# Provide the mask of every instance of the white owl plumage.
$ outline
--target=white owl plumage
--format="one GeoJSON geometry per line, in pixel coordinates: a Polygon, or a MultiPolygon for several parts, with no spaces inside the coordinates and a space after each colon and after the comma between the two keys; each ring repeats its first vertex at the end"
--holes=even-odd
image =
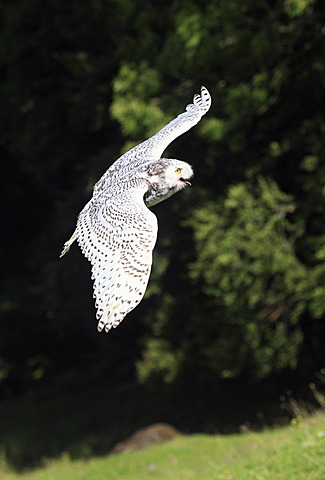
{"type": "Polygon", "coordinates": [[[72,243],[77,240],[82,252],[92,265],[92,278],[94,282],[94,295],[97,312],[98,331],[108,331],[113,327],[117,327],[127,314],[136,307],[143,297],[148,283],[152,261],[152,252],[156,242],[158,228],[156,216],[147,208],[166,199],[189,184],[189,179],[193,174],[191,166],[181,160],[161,158],[162,153],[172,141],[198,123],[211,106],[211,97],[206,87],[201,87],[201,93],[194,96],[193,103],[188,105],[185,112],[178,116],[152,137],[132,149],[117,159],[94,186],[92,198],[79,214],[75,231],[69,240],[65,243],[60,258],[68,251],[72,243]]]}

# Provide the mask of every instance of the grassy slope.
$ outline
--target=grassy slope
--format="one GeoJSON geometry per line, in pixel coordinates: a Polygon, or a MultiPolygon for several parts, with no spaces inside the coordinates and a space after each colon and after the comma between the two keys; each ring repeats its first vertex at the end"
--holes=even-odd
{"type": "Polygon", "coordinates": [[[228,479],[245,480],[320,480],[325,477],[325,413],[314,416],[288,427],[265,431],[261,433],[247,432],[243,434],[224,436],[192,435],[178,438],[171,442],[151,447],[143,451],[121,454],[99,458],[93,458],[87,461],[72,461],[67,457],[63,457],[59,460],[49,462],[43,469],[20,475],[2,471],[1,479],[6,480],[73,480],[77,479],[98,480],[162,480],[166,479],[185,480],[224,480],[228,479]]]}

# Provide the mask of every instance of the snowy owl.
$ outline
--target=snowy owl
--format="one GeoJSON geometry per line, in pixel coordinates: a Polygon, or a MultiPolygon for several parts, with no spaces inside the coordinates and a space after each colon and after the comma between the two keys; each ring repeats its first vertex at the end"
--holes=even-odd
{"type": "Polygon", "coordinates": [[[77,240],[82,252],[92,265],[92,275],[95,303],[97,311],[98,331],[108,331],[113,327],[117,327],[127,314],[136,307],[144,296],[150,273],[152,261],[152,252],[156,242],[158,228],[156,217],[148,208],[168,198],[175,193],[190,184],[189,180],[193,174],[191,166],[183,161],[161,157],[162,153],[172,141],[198,123],[203,115],[209,110],[211,103],[210,95],[206,87],[201,87],[201,93],[194,96],[193,103],[188,105],[185,112],[179,115],[152,137],[132,149],[117,159],[94,186],[92,198],[79,214],[75,231],[69,240],[64,245],[60,258],[68,251],[72,243],[77,240]]]}

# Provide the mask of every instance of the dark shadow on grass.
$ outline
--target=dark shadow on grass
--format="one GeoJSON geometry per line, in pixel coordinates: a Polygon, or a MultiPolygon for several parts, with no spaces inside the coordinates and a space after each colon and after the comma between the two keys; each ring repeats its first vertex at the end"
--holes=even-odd
{"type": "Polygon", "coordinates": [[[185,382],[176,388],[163,387],[151,391],[132,382],[122,385],[115,385],[102,381],[70,390],[60,391],[48,387],[29,393],[21,399],[0,402],[0,421],[1,449],[9,466],[16,471],[20,471],[41,466],[48,459],[57,458],[64,453],[73,458],[86,458],[95,455],[107,455],[116,444],[123,440],[138,428],[158,422],[167,422],[186,433],[204,432],[209,433],[231,433],[239,431],[243,423],[249,424],[251,428],[259,429],[275,422],[285,422],[288,417],[287,412],[280,411],[277,393],[273,398],[270,390],[265,388],[263,398],[247,386],[246,391],[242,388],[238,391],[238,383],[224,382],[214,385],[185,382]]]}

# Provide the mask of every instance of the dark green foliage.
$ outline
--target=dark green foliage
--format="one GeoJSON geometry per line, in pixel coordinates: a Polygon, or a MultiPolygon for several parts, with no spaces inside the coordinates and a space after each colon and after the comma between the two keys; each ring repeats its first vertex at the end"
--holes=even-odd
{"type": "Polygon", "coordinates": [[[0,385],[7,395],[18,393],[71,369],[75,383],[81,381],[83,366],[101,365],[93,378],[111,374],[115,383],[133,378],[136,364],[139,379],[153,386],[201,377],[212,383],[218,378],[236,378],[245,373],[255,380],[288,370],[308,376],[323,365],[325,276],[324,225],[325,200],[324,43],[324,6],[321,0],[255,1],[222,0],[173,2],[98,0],[79,2],[21,0],[17,2],[3,2],[0,41],[0,62],[2,189],[0,385]],[[202,83],[210,89],[213,99],[212,109],[196,128],[169,147],[167,154],[191,162],[195,171],[193,187],[155,209],[161,223],[152,277],[146,299],[116,330],[107,335],[97,335],[91,294],[90,267],[76,249],[62,260],[57,259],[62,245],[73,231],[76,216],[90,196],[92,186],[120,152],[150,136],[181,111],[202,83]]]}

